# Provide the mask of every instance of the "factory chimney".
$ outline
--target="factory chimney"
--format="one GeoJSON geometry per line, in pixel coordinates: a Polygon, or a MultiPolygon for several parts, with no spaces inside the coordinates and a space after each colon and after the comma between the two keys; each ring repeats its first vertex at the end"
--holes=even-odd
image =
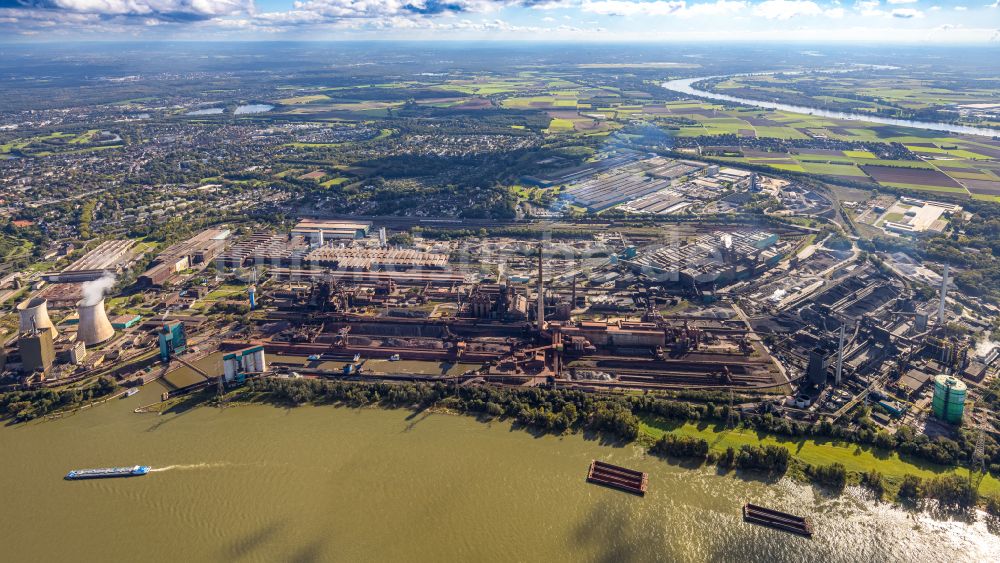
{"type": "Polygon", "coordinates": [[[251,278],[251,283],[248,289],[249,306],[251,310],[255,310],[256,300],[256,293],[257,273],[256,266],[254,266],[252,271],[251,278]]]}
{"type": "Polygon", "coordinates": [[[720,254],[724,264],[731,264],[733,261],[732,238],[731,234],[726,233],[721,236],[720,254]]]}
{"type": "Polygon", "coordinates": [[[543,330],[544,326],[544,294],[543,271],[543,248],[541,244],[538,245],[538,287],[537,310],[537,328],[540,334],[543,330]]]}
{"type": "Polygon", "coordinates": [[[78,303],[79,324],[77,334],[77,339],[84,342],[87,347],[96,345],[106,341],[114,336],[114,329],[105,312],[103,296],[95,304],[85,299],[78,303]]]}
{"type": "Polygon", "coordinates": [[[49,317],[47,309],[47,299],[36,297],[24,301],[18,304],[16,308],[19,314],[19,329],[20,333],[31,332],[35,330],[48,330],[54,340],[57,337],[58,333],[49,317]]]}
{"type": "Polygon", "coordinates": [[[844,352],[845,334],[845,324],[842,323],[840,328],[839,343],[835,376],[835,385],[839,386],[841,384],[844,352]]]}
{"type": "Polygon", "coordinates": [[[939,294],[938,321],[939,328],[943,330],[946,320],[946,300],[949,271],[949,265],[945,263],[944,267],[939,294]]]}

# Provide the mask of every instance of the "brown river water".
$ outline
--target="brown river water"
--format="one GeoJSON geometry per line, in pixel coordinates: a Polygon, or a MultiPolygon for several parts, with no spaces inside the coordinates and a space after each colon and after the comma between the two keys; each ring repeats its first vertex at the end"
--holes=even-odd
{"type": "Polygon", "coordinates": [[[762,561],[1000,561],[1000,537],[991,534],[981,521],[972,524],[917,514],[865,499],[852,489],[837,498],[785,479],[772,483],[717,473],[713,468],[687,469],[647,455],[637,445],[616,446],[586,435],[536,436],[502,422],[482,422],[470,417],[394,410],[305,407],[286,409],[268,406],[200,407],[165,415],[132,413],[136,406],[155,401],[161,389],[152,384],[134,397],[115,401],[60,419],[0,427],[0,529],[4,530],[1,561],[762,561]],[[817,533],[811,540],[741,522],[740,508],[746,500],[812,517],[817,533]],[[600,459],[649,472],[649,493],[643,498],[585,483],[590,460],[600,459]],[[134,464],[153,465],[154,471],[143,477],[89,481],[63,481],[69,469],[134,464]]]}

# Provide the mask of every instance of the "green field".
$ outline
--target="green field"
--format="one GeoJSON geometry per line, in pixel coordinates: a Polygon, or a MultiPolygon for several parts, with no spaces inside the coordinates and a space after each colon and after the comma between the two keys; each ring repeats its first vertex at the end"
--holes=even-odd
{"type": "Polygon", "coordinates": [[[574,120],[557,118],[550,121],[547,131],[550,132],[565,132],[574,130],[574,120]]]}
{"type": "MultiPolygon", "coordinates": [[[[883,451],[876,448],[832,440],[794,439],[764,434],[742,428],[726,430],[722,424],[711,423],[678,423],[655,419],[644,419],[641,424],[641,431],[657,439],[667,432],[679,435],[706,439],[714,452],[723,452],[729,447],[736,449],[743,445],[779,445],[789,450],[793,456],[803,462],[815,465],[843,464],[849,471],[864,472],[875,469],[887,477],[897,480],[908,474],[926,478],[952,473],[967,476],[967,470],[938,466],[919,460],[900,457],[897,453],[883,451]]],[[[988,474],[981,483],[980,492],[991,495],[1000,494],[1000,482],[988,474]]]]}
{"type": "Polygon", "coordinates": [[[341,177],[337,177],[323,182],[319,185],[327,188],[334,186],[340,185],[345,183],[349,181],[348,178],[341,177]]]}
{"type": "Polygon", "coordinates": [[[218,300],[242,294],[246,289],[245,285],[227,283],[222,285],[210,292],[205,296],[205,300],[218,300]]]}
{"type": "Polygon", "coordinates": [[[829,164],[809,162],[803,162],[802,167],[806,172],[818,174],[847,176],[866,177],[866,174],[859,168],[853,164],[829,164]]]}
{"type": "Polygon", "coordinates": [[[290,105],[305,104],[325,100],[329,100],[330,96],[320,94],[306,95],[281,99],[277,101],[284,105],[290,105]]]}
{"type": "Polygon", "coordinates": [[[575,97],[552,95],[547,96],[535,96],[508,98],[503,101],[503,107],[518,109],[528,109],[532,108],[536,109],[557,108],[576,108],[579,100],[575,97]]]}
{"type": "Polygon", "coordinates": [[[843,151],[845,156],[853,158],[870,159],[877,159],[876,155],[868,151],[857,150],[859,151],[843,151]]]}

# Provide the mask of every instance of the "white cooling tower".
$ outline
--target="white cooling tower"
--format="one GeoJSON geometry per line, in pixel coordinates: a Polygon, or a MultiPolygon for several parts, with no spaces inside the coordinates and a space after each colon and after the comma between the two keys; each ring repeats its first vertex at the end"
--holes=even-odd
{"type": "Polygon", "coordinates": [[[51,333],[53,340],[59,335],[49,317],[47,309],[47,299],[36,297],[24,301],[17,305],[17,309],[19,314],[19,328],[20,332],[28,332],[34,329],[43,330],[48,329],[51,333]]]}
{"type": "Polygon", "coordinates": [[[104,342],[114,336],[114,329],[106,314],[104,306],[104,298],[92,305],[86,305],[84,300],[78,303],[79,324],[77,334],[77,340],[83,341],[88,347],[104,342]]]}

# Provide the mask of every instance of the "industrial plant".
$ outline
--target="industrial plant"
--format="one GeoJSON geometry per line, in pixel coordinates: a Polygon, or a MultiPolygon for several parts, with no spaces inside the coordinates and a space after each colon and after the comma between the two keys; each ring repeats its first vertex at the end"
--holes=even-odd
{"type": "MultiPolygon", "coordinates": [[[[162,384],[161,405],[195,392],[225,394],[258,378],[322,379],[388,383],[425,382],[517,388],[566,389],[621,396],[705,393],[743,416],[766,415],[803,424],[828,422],[854,428],[862,423],[890,435],[905,425],[933,436],[955,436],[961,427],[980,427],[989,416],[974,406],[995,379],[999,347],[979,344],[973,336],[988,326],[981,316],[967,313],[975,303],[955,290],[954,275],[947,263],[915,280],[892,254],[868,255],[830,230],[778,219],[731,224],[719,219],[657,223],[581,223],[570,229],[461,232],[459,236],[436,236],[426,223],[303,217],[281,229],[261,225],[237,230],[226,224],[201,230],[144,260],[132,252],[134,245],[101,243],[17,305],[18,333],[3,344],[4,382],[13,388],[59,387],[105,375],[131,390],[158,380],[162,384]]],[[[824,220],[835,212],[828,199],[801,186],[748,172],[656,157],[619,159],[613,167],[592,166],[566,177],[574,204],[618,207],[626,217],[697,212],[713,218],[754,200],[780,201],[824,220]],[[619,180],[625,191],[598,189],[619,180]]]]}

